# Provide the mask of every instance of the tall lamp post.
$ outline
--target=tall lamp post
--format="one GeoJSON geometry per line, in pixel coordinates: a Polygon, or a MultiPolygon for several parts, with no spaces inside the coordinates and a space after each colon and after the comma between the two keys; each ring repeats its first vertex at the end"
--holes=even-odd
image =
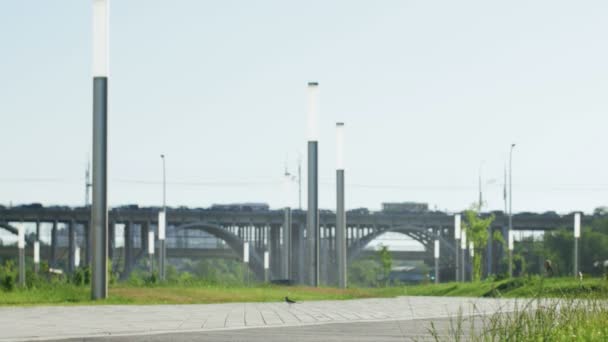
{"type": "Polygon", "coordinates": [[[159,214],[158,230],[159,248],[159,277],[161,281],[165,281],[165,273],[166,251],[166,186],[166,170],[165,155],[161,154],[163,174],[163,199],[162,210],[159,214]]]}
{"type": "Polygon", "coordinates": [[[35,274],[38,274],[39,272],[40,258],[40,244],[38,240],[37,239],[34,243],[33,248],[34,270],[35,274]]]}
{"type": "Polygon", "coordinates": [[[319,134],[318,130],[319,112],[318,100],[319,86],[317,82],[309,82],[308,85],[309,106],[308,111],[308,197],[307,220],[307,235],[309,254],[309,285],[318,287],[320,283],[319,274],[320,263],[319,256],[320,240],[318,202],[318,142],[319,134]]]}
{"type": "Polygon", "coordinates": [[[461,251],[460,255],[461,259],[461,280],[462,282],[466,282],[467,278],[467,270],[466,255],[467,241],[467,237],[466,230],[462,230],[461,233],[461,251]]]}
{"type": "Polygon", "coordinates": [[[243,255],[244,271],[246,275],[246,282],[248,286],[249,284],[249,270],[248,266],[249,260],[249,242],[247,241],[246,240],[243,244],[243,255]]]}
{"type": "Polygon", "coordinates": [[[455,269],[456,273],[455,276],[455,280],[458,281],[460,280],[460,253],[459,248],[461,236],[461,218],[460,214],[455,214],[454,217],[454,230],[455,244],[456,248],[455,249],[456,253],[455,260],[455,269]]]}
{"type": "Polygon", "coordinates": [[[434,242],[434,249],[435,269],[435,283],[438,284],[439,282],[439,268],[440,248],[440,243],[438,238],[437,236],[434,242]]]}
{"type": "Polygon", "coordinates": [[[164,210],[159,212],[158,219],[158,231],[159,253],[159,266],[158,264],[159,272],[159,277],[161,281],[165,281],[165,260],[164,251],[165,247],[166,229],[166,214],[164,210]]]}
{"type": "Polygon", "coordinates": [[[509,262],[509,276],[512,277],[513,273],[512,254],[513,254],[514,246],[514,232],[511,230],[509,230],[508,233],[508,242],[509,262]]]}
{"type": "Polygon", "coordinates": [[[92,269],[91,296],[94,300],[107,298],[107,258],[108,254],[107,189],[107,106],[108,84],[108,59],[109,15],[108,0],[93,0],[93,168],[91,217],[92,245],[92,269]]]}
{"type": "Polygon", "coordinates": [[[509,157],[509,219],[508,236],[510,243],[509,242],[508,259],[509,277],[513,277],[513,255],[512,232],[512,221],[513,217],[512,204],[512,161],[513,150],[516,144],[511,144],[510,152],[509,157]]]}
{"type": "Polygon", "coordinates": [[[581,214],[579,213],[575,213],[574,216],[574,260],[573,264],[574,270],[574,278],[578,277],[579,269],[579,260],[578,244],[580,236],[580,228],[581,214]]]}
{"type": "Polygon", "coordinates": [[[471,270],[470,275],[470,280],[473,281],[474,279],[474,245],[473,241],[470,240],[469,243],[469,258],[470,258],[469,262],[470,270],[471,270]]]}
{"type": "Polygon", "coordinates": [[[345,183],[344,146],[344,123],[338,122],[336,125],[336,167],[337,189],[336,231],[336,235],[338,272],[338,286],[341,288],[347,288],[347,265],[346,226],[345,199],[345,183]]]}

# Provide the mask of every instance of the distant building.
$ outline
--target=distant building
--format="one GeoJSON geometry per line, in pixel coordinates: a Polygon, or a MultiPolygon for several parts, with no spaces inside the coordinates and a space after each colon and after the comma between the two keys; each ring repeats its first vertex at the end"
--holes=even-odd
{"type": "Polygon", "coordinates": [[[390,202],[388,203],[382,203],[382,211],[389,213],[413,213],[428,212],[428,203],[406,202],[390,202]]]}

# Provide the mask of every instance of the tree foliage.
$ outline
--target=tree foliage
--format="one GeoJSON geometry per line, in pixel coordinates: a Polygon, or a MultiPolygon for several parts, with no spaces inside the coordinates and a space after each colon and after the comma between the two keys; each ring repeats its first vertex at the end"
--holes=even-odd
{"type": "Polygon", "coordinates": [[[464,217],[465,219],[461,228],[466,232],[468,241],[472,241],[474,246],[473,269],[473,281],[478,281],[481,279],[482,263],[482,253],[488,242],[489,234],[489,228],[494,220],[494,214],[486,218],[481,218],[475,209],[469,209],[464,212],[464,217]]]}

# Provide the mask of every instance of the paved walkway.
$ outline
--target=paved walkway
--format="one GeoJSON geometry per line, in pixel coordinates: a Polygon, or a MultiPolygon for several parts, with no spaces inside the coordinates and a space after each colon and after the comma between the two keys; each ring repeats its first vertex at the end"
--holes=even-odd
{"type": "Polygon", "coordinates": [[[298,303],[291,306],[283,302],[271,303],[238,303],[195,305],[124,305],[21,307],[8,307],[0,308],[0,341],[65,339],[72,338],[186,333],[191,332],[206,333],[216,331],[235,329],[293,327],[333,323],[375,322],[425,320],[438,319],[457,316],[460,311],[464,316],[513,311],[515,300],[505,299],[461,298],[451,297],[399,297],[398,298],[366,299],[335,301],[314,301],[298,303]]]}

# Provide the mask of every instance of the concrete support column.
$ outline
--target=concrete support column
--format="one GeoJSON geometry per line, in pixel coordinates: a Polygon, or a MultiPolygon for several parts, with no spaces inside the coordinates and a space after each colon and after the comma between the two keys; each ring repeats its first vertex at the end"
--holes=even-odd
{"type": "Polygon", "coordinates": [[[116,224],[115,222],[111,222],[108,227],[108,231],[109,241],[105,244],[107,244],[107,249],[108,256],[110,261],[112,261],[114,257],[115,242],[116,224]]]}
{"type": "Polygon", "coordinates": [[[89,221],[87,221],[83,223],[84,240],[85,246],[85,256],[86,266],[91,267],[92,258],[91,247],[91,235],[90,231],[91,227],[89,223],[89,221]]]}
{"type": "Polygon", "coordinates": [[[291,210],[288,206],[284,210],[282,245],[283,245],[282,252],[282,275],[284,279],[292,279],[291,273],[292,261],[292,240],[291,236],[292,224],[291,210]]]}
{"type": "Polygon", "coordinates": [[[298,257],[298,273],[301,284],[305,284],[308,279],[308,274],[309,268],[305,267],[308,254],[306,252],[306,246],[308,235],[305,236],[306,232],[306,226],[300,223],[298,231],[298,250],[299,248],[298,257]]]}
{"type": "Polygon", "coordinates": [[[51,231],[51,237],[50,256],[49,267],[53,268],[57,268],[56,255],[57,240],[57,236],[58,222],[54,220],[53,225],[51,231]]]}
{"type": "Polygon", "coordinates": [[[69,273],[70,273],[74,272],[75,266],[74,268],[75,262],[75,251],[76,247],[75,238],[76,234],[74,221],[70,221],[68,224],[68,265],[67,269],[69,273]]]}
{"type": "Polygon", "coordinates": [[[140,246],[141,244],[141,255],[148,252],[149,229],[149,226],[148,222],[141,223],[140,230],[141,238],[140,236],[141,241],[140,246]]]}
{"type": "Polygon", "coordinates": [[[277,225],[271,225],[270,228],[269,240],[270,258],[270,279],[274,279],[278,277],[280,278],[282,274],[280,246],[280,240],[281,226],[277,225]]]}
{"type": "Polygon", "coordinates": [[[124,232],[123,230],[124,238],[124,268],[123,279],[126,279],[129,275],[131,271],[132,262],[133,256],[133,251],[132,226],[131,222],[127,222],[124,226],[124,232]]]}

